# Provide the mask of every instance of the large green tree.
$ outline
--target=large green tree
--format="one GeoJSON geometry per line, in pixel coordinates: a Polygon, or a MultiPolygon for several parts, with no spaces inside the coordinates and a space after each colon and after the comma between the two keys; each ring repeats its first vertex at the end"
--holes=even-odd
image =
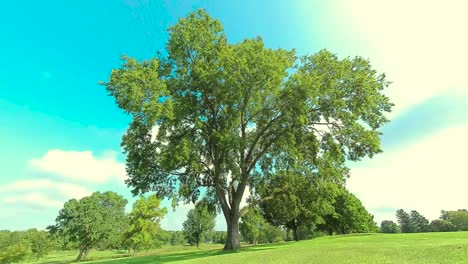
{"type": "Polygon", "coordinates": [[[324,222],[318,226],[321,230],[327,231],[330,235],[334,233],[340,234],[359,233],[370,233],[377,232],[378,228],[374,220],[373,215],[369,213],[356,196],[344,188],[341,188],[334,200],[333,205],[333,210],[331,214],[328,214],[323,217],[324,222]]]}
{"type": "Polygon", "coordinates": [[[160,227],[160,222],[167,213],[167,208],[159,208],[161,200],[154,194],[147,197],[143,196],[135,202],[129,216],[129,227],[126,234],[126,238],[128,245],[133,251],[134,256],[139,250],[149,249],[155,246],[155,238],[161,230],[160,227]]]}
{"type": "Polygon", "coordinates": [[[262,179],[263,183],[257,184],[257,192],[260,197],[260,204],[266,220],[276,226],[284,226],[293,231],[294,240],[300,240],[299,231],[305,225],[309,226],[314,225],[321,220],[324,215],[332,213],[333,208],[332,205],[334,198],[338,189],[336,184],[328,179],[313,174],[307,175],[290,171],[280,171],[262,179]]]}
{"type": "Polygon", "coordinates": [[[86,256],[90,249],[100,242],[107,240],[113,237],[118,237],[118,234],[123,231],[120,227],[125,223],[126,217],[124,209],[127,202],[122,196],[114,192],[96,192],[91,195],[80,199],[81,200],[72,199],[66,202],[56,218],[56,224],[48,227],[51,232],[69,238],[71,241],[79,243],[79,252],[76,261],[80,261],[86,256]]]}
{"type": "Polygon", "coordinates": [[[201,194],[212,194],[221,208],[227,224],[227,237],[225,249],[239,249],[239,206],[248,186],[254,191],[256,178],[261,177],[287,162],[297,169],[314,170],[321,155],[330,155],[328,171],[344,168],[346,159],[355,160],[381,152],[378,128],[388,121],[384,114],[390,111],[392,105],[383,93],[388,84],[384,76],[377,73],[366,59],[360,57],[339,59],[336,55],[324,50],[312,55],[298,57],[293,50],[265,48],[261,38],[247,39],[239,43],[228,43],[221,23],[202,10],[198,10],[179,20],[170,30],[165,54],[143,62],[124,56],[122,68],[113,70],[109,81],[104,83],[108,91],[115,99],[119,107],[131,115],[133,119],[121,142],[127,156],[128,185],[132,187],[134,194],[156,191],[160,197],[171,197],[176,201],[195,202],[201,194]],[[331,149],[335,150],[330,154],[323,154],[331,149]]]}
{"type": "Polygon", "coordinates": [[[198,247],[200,243],[204,238],[208,234],[212,232],[215,226],[215,219],[216,215],[208,210],[207,206],[198,204],[194,209],[189,210],[186,221],[183,224],[183,232],[185,236],[189,243],[198,247]]]}

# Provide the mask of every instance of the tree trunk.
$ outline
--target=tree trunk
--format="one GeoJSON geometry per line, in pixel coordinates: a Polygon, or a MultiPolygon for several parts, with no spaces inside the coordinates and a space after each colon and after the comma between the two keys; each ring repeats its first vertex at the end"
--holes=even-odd
{"type": "Polygon", "coordinates": [[[293,238],[295,241],[299,241],[299,237],[298,228],[299,227],[295,226],[293,228],[293,238]]]}
{"type": "Polygon", "coordinates": [[[88,252],[88,248],[85,246],[81,246],[80,249],[79,255],[77,257],[75,261],[75,262],[79,262],[83,260],[82,259],[86,256],[88,252]]]}
{"type": "Polygon", "coordinates": [[[224,250],[236,250],[240,249],[239,227],[239,222],[240,214],[238,211],[234,210],[231,209],[229,213],[229,219],[226,219],[227,227],[227,234],[226,243],[224,247],[224,250]]]}

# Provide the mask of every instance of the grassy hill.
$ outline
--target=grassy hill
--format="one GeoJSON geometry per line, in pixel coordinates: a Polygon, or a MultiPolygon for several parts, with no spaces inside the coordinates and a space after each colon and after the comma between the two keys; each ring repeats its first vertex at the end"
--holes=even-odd
{"type": "Polygon", "coordinates": [[[324,263],[328,264],[347,263],[370,263],[374,264],[385,263],[396,263],[400,264],[407,263],[415,264],[442,263],[452,264],[459,263],[468,263],[468,232],[454,232],[451,233],[389,234],[349,235],[317,238],[313,240],[252,247],[245,247],[239,252],[226,253],[217,249],[203,249],[197,250],[193,249],[182,251],[167,253],[160,252],[158,255],[107,260],[93,263],[118,264],[135,264],[170,263],[178,264],[185,263],[221,263],[225,264],[236,263],[283,263],[287,264],[302,263],[324,263]]]}

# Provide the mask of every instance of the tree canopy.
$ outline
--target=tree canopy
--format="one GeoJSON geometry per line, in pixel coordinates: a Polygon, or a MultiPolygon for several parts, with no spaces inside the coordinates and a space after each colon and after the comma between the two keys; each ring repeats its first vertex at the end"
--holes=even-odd
{"type": "Polygon", "coordinates": [[[338,194],[334,200],[332,213],[323,216],[323,222],[319,225],[319,229],[325,230],[330,234],[335,233],[339,234],[360,233],[370,233],[377,232],[378,228],[374,220],[374,216],[368,212],[357,197],[344,188],[340,188],[338,194]]]}
{"type": "Polygon", "coordinates": [[[216,215],[209,211],[206,206],[202,205],[197,205],[195,208],[190,210],[187,214],[187,218],[183,225],[183,232],[185,236],[189,243],[198,247],[200,243],[204,238],[208,234],[212,232],[215,226],[215,219],[216,215]]]}
{"type": "Polygon", "coordinates": [[[154,194],[147,197],[143,196],[135,202],[129,216],[129,227],[126,234],[126,241],[133,250],[135,255],[139,250],[149,249],[154,246],[154,241],[160,230],[160,221],[167,213],[167,208],[159,208],[161,200],[154,194]]]}
{"type": "Polygon", "coordinates": [[[96,192],[91,195],[78,200],[72,199],[66,202],[56,218],[56,224],[47,228],[53,233],[64,236],[73,241],[79,243],[79,254],[76,260],[78,261],[82,260],[93,246],[102,241],[112,237],[118,237],[118,233],[124,232],[117,227],[121,226],[125,221],[126,217],[124,209],[128,201],[120,195],[111,191],[102,193],[96,192]]]}
{"type": "Polygon", "coordinates": [[[314,225],[321,220],[324,215],[332,213],[333,209],[332,204],[338,190],[337,185],[327,177],[321,177],[318,175],[304,175],[296,172],[288,171],[279,171],[263,179],[263,184],[257,184],[257,192],[259,196],[260,206],[267,221],[277,226],[284,226],[293,231],[294,238],[296,241],[300,239],[299,235],[299,231],[303,225],[314,225]]]}
{"type": "Polygon", "coordinates": [[[246,214],[241,217],[240,231],[243,237],[251,244],[256,245],[259,241],[261,235],[262,229],[266,226],[266,222],[258,208],[254,208],[249,210],[246,214]]]}
{"type": "Polygon", "coordinates": [[[373,68],[368,60],[358,57],[341,59],[329,51],[323,50],[311,55],[299,56],[292,50],[266,48],[260,37],[233,43],[228,42],[221,23],[202,10],[196,10],[170,28],[166,50],[155,58],[143,62],[124,55],[122,68],[113,70],[109,82],[103,83],[120,108],[132,116],[132,121],[122,140],[122,146],[127,156],[128,184],[136,195],[154,190],[161,197],[169,197],[175,201],[194,202],[203,194],[214,196],[227,222],[227,237],[225,249],[239,249],[239,206],[247,187],[254,191],[257,180],[278,168],[284,169],[285,164],[301,171],[315,171],[319,168],[329,174],[346,172],[345,160],[356,161],[365,156],[371,157],[381,151],[379,128],[388,121],[384,114],[391,110],[392,105],[383,93],[389,82],[373,68]]]}

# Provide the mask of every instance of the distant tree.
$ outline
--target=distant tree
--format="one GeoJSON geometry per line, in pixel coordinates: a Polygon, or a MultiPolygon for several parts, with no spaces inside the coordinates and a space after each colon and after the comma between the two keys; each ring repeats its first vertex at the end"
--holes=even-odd
{"type": "Polygon", "coordinates": [[[455,228],[456,230],[463,231],[468,231],[468,210],[464,209],[460,209],[456,211],[442,211],[441,214],[441,219],[449,221],[455,228]]]}
{"type": "Polygon", "coordinates": [[[227,234],[226,231],[214,231],[212,234],[212,243],[223,244],[225,243],[227,234]]]}
{"type": "Polygon", "coordinates": [[[412,220],[410,215],[402,209],[400,209],[396,211],[396,215],[397,221],[400,227],[401,232],[404,233],[413,233],[417,230],[415,225],[412,220]]]}
{"type": "Polygon", "coordinates": [[[205,205],[196,205],[194,209],[192,209],[188,212],[186,221],[183,224],[183,231],[186,238],[190,244],[195,245],[198,249],[200,243],[203,239],[206,234],[213,231],[215,224],[215,214],[209,211],[205,205]]]}
{"type": "Polygon", "coordinates": [[[423,216],[418,212],[416,210],[412,210],[410,214],[411,221],[413,224],[414,228],[414,232],[428,232],[430,231],[429,220],[423,216]]]}
{"type": "Polygon", "coordinates": [[[170,243],[171,237],[172,239],[172,234],[173,232],[161,229],[160,229],[157,235],[154,239],[155,240],[155,244],[162,245],[169,245],[170,243]]]}
{"type": "Polygon", "coordinates": [[[126,236],[129,245],[133,252],[134,256],[138,251],[150,249],[155,246],[155,239],[160,231],[160,222],[167,213],[167,208],[159,208],[161,201],[156,195],[151,195],[146,198],[143,196],[133,204],[133,208],[129,215],[129,227],[126,236]]]}
{"type": "Polygon", "coordinates": [[[85,197],[79,200],[73,199],[66,202],[56,218],[56,224],[47,228],[53,233],[67,237],[72,241],[79,243],[79,253],[75,261],[81,261],[96,244],[113,236],[122,230],[118,229],[126,219],[124,208],[127,202],[122,196],[112,192],[94,192],[91,196],[85,197]]]}
{"type": "Polygon", "coordinates": [[[170,240],[170,244],[173,246],[182,245],[186,245],[187,242],[183,233],[184,232],[178,231],[174,231],[176,232],[173,232],[170,240]]]}
{"type": "Polygon", "coordinates": [[[300,240],[299,231],[302,226],[317,222],[321,216],[333,211],[332,203],[337,189],[335,184],[331,182],[325,181],[319,175],[311,173],[307,174],[289,171],[279,171],[267,178],[256,190],[260,197],[260,206],[267,221],[276,226],[284,226],[292,231],[296,241],[300,240]]]}
{"type": "Polygon", "coordinates": [[[31,244],[29,240],[25,238],[23,233],[17,231],[13,232],[7,231],[0,231],[0,264],[4,264],[17,263],[23,261],[25,261],[29,259],[32,253],[31,248],[31,244]]]}
{"type": "Polygon", "coordinates": [[[267,223],[262,227],[263,239],[266,241],[261,241],[259,242],[274,243],[280,242],[286,240],[287,233],[280,227],[274,226],[268,223],[267,223]]]}
{"type": "Polygon", "coordinates": [[[266,222],[258,208],[251,208],[246,214],[241,217],[240,231],[243,238],[247,240],[251,244],[257,245],[262,232],[265,227],[266,222]]]}
{"type": "Polygon", "coordinates": [[[378,230],[382,233],[399,233],[400,231],[400,229],[398,225],[392,221],[388,220],[385,220],[381,222],[380,230],[378,230]]]}
{"type": "Polygon", "coordinates": [[[193,202],[197,200],[202,190],[209,189],[216,196],[226,221],[227,229],[226,250],[239,248],[239,234],[240,204],[247,188],[255,189],[253,178],[266,177],[282,159],[289,159],[298,167],[314,167],[317,158],[331,147],[338,145],[340,151],[335,153],[336,162],[332,168],[344,167],[346,159],[354,161],[381,152],[379,128],[388,121],[385,114],[391,110],[392,105],[382,91],[389,85],[384,75],[374,70],[369,61],[360,57],[339,59],[335,54],[324,50],[313,55],[298,57],[293,50],[266,48],[261,38],[247,39],[239,43],[228,43],[222,24],[202,10],[198,10],[181,19],[169,29],[169,37],[165,54],[150,60],[141,62],[125,56],[122,68],[113,70],[109,82],[105,83],[107,90],[115,99],[119,107],[132,116],[132,121],[122,141],[122,146],[127,155],[128,186],[133,187],[133,193],[143,193],[154,190],[162,197],[171,197],[193,202]],[[151,136],[152,128],[157,125],[159,129],[157,137],[151,136]],[[261,171],[255,169],[262,164],[269,167],[261,171]]]}
{"type": "Polygon", "coordinates": [[[446,220],[438,219],[434,219],[436,220],[431,221],[430,226],[430,230],[433,232],[447,232],[456,231],[457,229],[450,221],[446,220]]]}
{"type": "Polygon", "coordinates": [[[318,224],[318,229],[320,230],[327,231],[330,235],[334,233],[340,234],[357,233],[373,233],[378,231],[378,227],[374,221],[373,215],[368,212],[357,197],[344,188],[341,187],[333,203],[333,211],[329,214],[323,215],[323,222],[318,224]]]}
{"type": "Polygon", "coordinates": [[[54,245],[51,237],[48,232],[44,231],[40,231],[36,229],[30,229],[25,232],[26,239],[29,240],[30,245],[31,249],[31,259],[36,260],[46,255],[52,250],[54,245]]]}

